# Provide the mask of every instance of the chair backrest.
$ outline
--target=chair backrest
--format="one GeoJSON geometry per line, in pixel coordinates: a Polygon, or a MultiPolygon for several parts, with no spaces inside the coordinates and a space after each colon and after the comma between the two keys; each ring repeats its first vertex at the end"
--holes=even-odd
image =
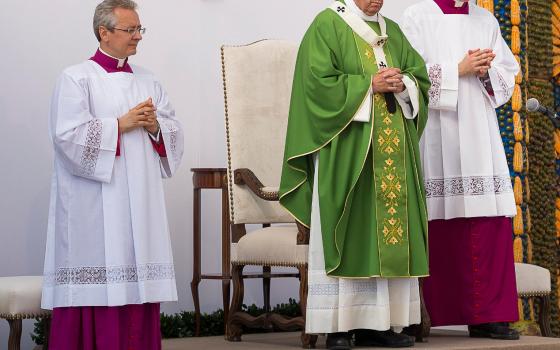
{"type": "Polygon", "coordinates": [[[222,65],[225,105],[225,117],[227,144],[230,216],[232,224],[271,223],[294,222],[290,214],[276,202],[265,201],[254,195],[248,187],[233,184],[235,169],[248,168],[260,179],[264,186],[278,188],[280,180],[293,76],[298,47],[296,43],[277,40],[264,40],[243,46],[222,46],[222,65]]]}

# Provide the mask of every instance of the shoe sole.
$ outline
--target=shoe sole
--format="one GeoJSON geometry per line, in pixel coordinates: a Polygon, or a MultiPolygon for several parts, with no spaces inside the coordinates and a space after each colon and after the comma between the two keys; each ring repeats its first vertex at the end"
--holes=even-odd
{"type": "Polygon", "coordinates": [[[336,346],[332,347],[327,347],[328,350],[351,350],[351,347],[341,346],[336,346]]]}
{"type": "Polygon", "coordinates": [[[355,344],[355,347],[374,347],[393,348],[400,348],[413,347],[414,345],[414,343],[403,345],[387,345],[379,343],[374,342],[363,345],[361,344],[355,344]]]}
{"type": "Polygon", "coordinates": [[[484,338],[498,340],[519,340],[521,336],[517,335],[509,335],[511,336],[497,334],[489,333],[491,334],[485,333],[469,333],[469,336],[473,338],[484,338]]]}

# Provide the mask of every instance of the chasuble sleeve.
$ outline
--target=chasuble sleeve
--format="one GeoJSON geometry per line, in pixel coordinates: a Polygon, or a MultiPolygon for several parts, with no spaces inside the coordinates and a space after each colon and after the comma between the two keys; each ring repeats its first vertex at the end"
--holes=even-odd
{"type": "Polygon", "coordinates": [[[75,77],[66,72],[61,75],[57,82],[51,103],[50,122],[50,133],[55,151],[64,166],[71,174],[97,181],[110,183],[112,176],[118,137],[118,125],[117,118],[98,118],[90,113],[87,79],[75,77]]]}
{"type": "Polygon", "coordinates": [[[280,202],[297,220],[305,225],[309,225],[310,217],[313,171],[312,154],[329,144],[331,140],[352,124],[352,122],[360,109],[367,101],[371,84],[371,74],[363,74],[357,60],[350,66],[347,59],[349,54],[348,50],[355,50],[355,43],[352,35],[348,35],[347,25],[332,11],[328,9],[317,16],[306,33],[299,48],[294,74],[285,147],[284,160],[280,188],[280,202]]]}
{"type": "Polygon", "coordinates": [[[403,16],[403,22],[402,29],[406,37],[414,48],[426,62],[426,68],[431,84],[428,91],[429,103],[429,107],[434,109],[456,111],[458,101],[459,79],[458,62],[436,62],[428,60],[425,49],[426,45],[437,45],[437,43],[425,42],[429,36],[425,35],[418,24],[415,20],[415,15],[411,13],[410,9],[407,9],[403,16]]]}
{"type": "Polygon", "coordinates": [[[494,17],[489,15],[489,20],[494,21],[491,48],[496,55],[494,61],[492,62],[486,79],[478,79],[479,85],[483,92],[490,102],[493,108],[497,108],[508,102],[511,98],[515,87],[515,79],[520,70],[520,66],[512,52],[503,38],[497,21],[494,17]]]}
{"type": "Polygon", "coordinates": [[[337,22],[326,21],[320,16],[312,25],[303,41],[299,51],[289,116],[294,115],[303,108],[305,112],[305,117],[293,118],[295,123],[308,127],[309,136],[319,147],[345,128],[367,102],[371,86],[372,75],[368,74],[363,74],[352,67],[345,67],[344,56],[348,46],[339,41],[340,29],[336,25],[340,20],[335,13],[329,10],[328,12],[337,22]]]}
{"type": "Polygon", "coordinates": [[[161,136],[163,140],[162,144],[165,148],[165,157],[162,156],[163,153],[158,152],[160,155],[161,173],[164,178],[173,176],[180,165],[183,153],[184,138],[183,133],[183,129],[180,122],[176,118],[174,109],[170,102],[167,94],[159,82],[155,81],[155,94],[154,99],[157,110],[157,118],[160,125],[161,136]]]}

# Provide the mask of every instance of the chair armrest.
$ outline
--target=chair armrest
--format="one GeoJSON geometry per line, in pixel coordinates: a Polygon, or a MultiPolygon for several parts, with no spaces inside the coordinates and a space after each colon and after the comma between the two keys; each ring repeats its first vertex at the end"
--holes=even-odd
{"type": "Polygon", "coordinates": [[[297,229],[298,227],[297,241],[297,245],[307,245],[309,244],[310,236],[310,229],[305,226],[299,222],[297,221],[296,220],[297,229]]]}
{"type": "Polygon", "coordinates": [[[271,201],[279,201],[278,189],[270,187],[265,187],[262,183],[250,169],[244,168],[234,170],[234,183],[237,185],[247,185],[255,195],[264,200],[271,201]]]}

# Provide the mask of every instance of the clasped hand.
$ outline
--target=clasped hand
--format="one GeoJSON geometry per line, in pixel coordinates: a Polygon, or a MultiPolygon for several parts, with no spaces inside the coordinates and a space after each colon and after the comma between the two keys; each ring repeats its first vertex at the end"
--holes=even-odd
{"type": "Polygon", "coordinates": [[[372,87],[374,92],[385,93],[390,92],[395,93],[399,93],[405,90],[405,86],[403,80],[403,76],[399,68],[388,68],[381,68],[375,75],[372,80],[372,87]]]}
{"type": "Polygon", "coordinates": [[[483,77],[487,75],[488,71],[491,67],[492,62],[496,56],[491,49],[477,49],[473,50],[469,50],[465,57],[459,64],[459,76],[472,75],[479,77],[483,77]]]}
{"type": "Polygon", "coordinates": [[[156,110],[155,106],[153,104],[151,97],[129,110],[129,112],[119,118],[119,132],[124,133],[142,127],[154,135],[158,131],[159,125],[157,121],[156,110]]]}

